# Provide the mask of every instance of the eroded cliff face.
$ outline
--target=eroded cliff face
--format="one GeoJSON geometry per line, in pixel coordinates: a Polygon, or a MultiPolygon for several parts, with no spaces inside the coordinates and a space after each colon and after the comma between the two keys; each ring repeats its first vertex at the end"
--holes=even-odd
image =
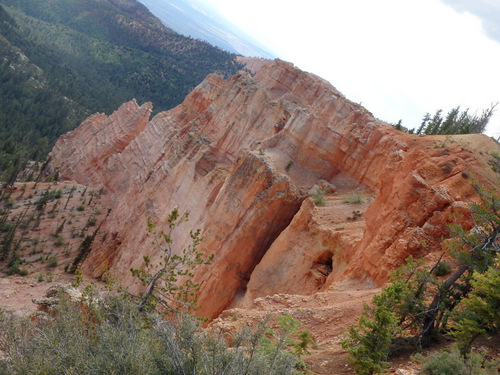
{"type": "Polygon", "coordinates": [[[202,284],[199,301],[202,306],[200,315],[213,318],[229,307],[253,307],[255,298],[281,293],[310,295],[334,288],[337,283],[349,280],[372,286],[384,284],[390,270],[400,265],[409,254],[430,259],[440,250],[440,238],[447,235],[447,225],[454,211],[467,212],[467,201],[474,198],[474,190],[468,175],[474,175],[482,183],[495,180],[484,159],[475,149],[479,146],[484,152],[497,146],[485,136],[414,136],[397,132],[362,107],[349,101],[330,84],[318,77],[298,70],[293,65],[278,60],[262,66],[254,76],[242,71],[228,81],[212,74],[192,92],[181,105],[150,120],[151,104],[126,103],[110,116],[94,115],[58,141],[51,154],[50,171],[58,170],[61,177],[96,188],[105,187],[112,211],[101,231],[111,233],[103,243],[96,243],[82,270],[95,277],[100,277],[107,268],[126,285],[132,284],[129,267],[142,267],[144,254],[155,260],[161,255],[146,239],[146,224],[148,215],[162,229],[172,208],[190,212],[190,221],[175,234],[174,242],[179,249],[189,243],[189,229],[201,228],[204,236],[203,250],[215,256],[212,266],[197,269],[196,280],[202,284]],[[325,206],[316,206],[309,195],[321,186],[325,186],[325,206]],[[362,203],[352,203],[352,196],[362,197],[362,203]]]}

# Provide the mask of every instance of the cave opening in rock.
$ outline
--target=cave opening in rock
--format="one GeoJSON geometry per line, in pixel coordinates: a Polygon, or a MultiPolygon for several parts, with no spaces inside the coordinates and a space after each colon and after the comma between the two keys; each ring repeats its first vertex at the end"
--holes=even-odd
{"type": "Polygon", "coordinates": [[[316,286],[319,289],[325,284],[328,277],[333,269],[333,255],[330,251],[326,251],[321,254],[313,264],[311,268],[311,273],[315,279],[316,286]]]}

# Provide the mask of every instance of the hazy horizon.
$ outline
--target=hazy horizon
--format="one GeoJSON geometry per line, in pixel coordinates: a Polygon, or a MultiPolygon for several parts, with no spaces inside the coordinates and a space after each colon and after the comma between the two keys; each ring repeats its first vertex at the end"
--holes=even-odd
{"type": "MultiPolygon", "coordinates": [[[[500,19],[500,6],[491,0],[461,0],[449,5],[450,0],[423,0],[418,3],[384,0],[375,3],[369,0],[354,0],[348,3],[338,0],[314,0],[305,4],[296,0],[254,0],[251,4],[238,0],[185,0],[209,13],[222,17],[281,59],[291,62],[303,70],[316,74],[327,80],[351,100],[361,103],[377,117],[390,123],[396,123],[401,119],[404,126],[411,128],[418,127],[425,113],[443,109],[444,114],[456,106],[478,113],[500,100],[500,32],[496,33],[494,19],[500,19]]],[[[488,127],[487,134],[500,137],[500,115],[497,110],[488,127]]]]}

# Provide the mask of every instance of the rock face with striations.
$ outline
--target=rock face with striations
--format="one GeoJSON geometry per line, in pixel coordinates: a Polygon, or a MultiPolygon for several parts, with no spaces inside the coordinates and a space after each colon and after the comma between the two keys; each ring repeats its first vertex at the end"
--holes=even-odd
{"type": "Polygon", "coordinates": [[[190,220],[174,235],[175,246],[181,248],[189,243],[189,229],[201,228],[204,235],[203,250],[215,256],[213,265],[197,269],[196,280],[202,284],[199,299],[201,306],[200,315],[213,318],[229,307],[252,307],[255,298],[281,293],[309,295],[327,291],[338,283],[350,280],[372,286],[384,284],[390,270],[400,265],[408,255],[431,258],[440,250],[440,238],[447,235],[447,224],[456,210],[467,213],[467,201],[474,198],[474,189],[465,172],[475,175],[482,183],[494,179],[484,160],[473,148],[478,146],[485,150],[496,147],[486,136],[478,135],[447,137],[410,135],[398,132],[362,107],[349,101],[329,83],[316,76],[301,71],[290,64],[278,60],[264,65],[254,76],[242,71],[227,81],[215,75],[208,76],[178,107],[150,118],[152,104],[125,103],[111,116],[93,115],[72,132],[60,137],[51,154],[50,171],[59,170],[60,177],[96,188],[105,187],[112,210],[101,231],[111,233],[103,243],[97,242],[82,268],[85,273],[99,278],[107,268],[126,285],[133,283],[129,268],[142,266],[144,254],[158,260],[158,252],[146,237],[146,223],[149,216],[162,229],[172,208],[190,212],[190,220]],[[324,196],[324,206],[316,206],[310,196],[324,196]]]}

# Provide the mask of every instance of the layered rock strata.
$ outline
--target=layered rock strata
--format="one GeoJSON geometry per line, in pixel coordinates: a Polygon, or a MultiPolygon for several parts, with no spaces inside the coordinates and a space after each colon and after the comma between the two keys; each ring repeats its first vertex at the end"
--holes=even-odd
{"type": "Polygon", "coordinates": [[[215,256],[212,266],[197,269],[196,280],[202,284],[199,301],[202,306],[200,315],[213,318],[228,307],[251,306],[255,298],[277,293],[310,294],[327,290],[341,280],[363,280],[364,285],[381,285],[387,280],[388,272],[402,263],[407,256],[430,257],[438,250],[441,237],[447,235],[447,225],[454,211],[467,212],[467,200],[474,198],[474,190],[466,172],[486,182],[492,172],[485,169],[485,160],[472,150],[479,143],[484,150],[496,147],[486,136],[422,137],[400,133],[376,118],[363,107],[348,100],[329,83],[316,76],[301,71],[290,64],[279,60],[265,64],[254,76],[242,71],[228,81],[211,74],[177,108],[160,113],[150,120],[151,104],[138,105],[135,101],[126,103],[110,116],[94,115],[58,141],[51,154],[50,171],[59,171],[60,177],[96,188],[104,186],[113,209],[101,231],[111,233],[104,242],[96,245],[83,267],[84,272],[99,278],[107,268],[126,285],[133,284],[129,268],[142,266],[144,254],[156,261],[161,254],[146,238],[146,223],[149,216],[162,229],[172,208],[190,212],[190,220],[173,237],[178,250],[189,243],[189,229],[201,228],[204,236],[203,250],[215,256]],[[316,206],[311,197],[320,194],[324,199],[324,206],[316,206]],[[323,190],[321,182],[332,188],[323,190]]]}

